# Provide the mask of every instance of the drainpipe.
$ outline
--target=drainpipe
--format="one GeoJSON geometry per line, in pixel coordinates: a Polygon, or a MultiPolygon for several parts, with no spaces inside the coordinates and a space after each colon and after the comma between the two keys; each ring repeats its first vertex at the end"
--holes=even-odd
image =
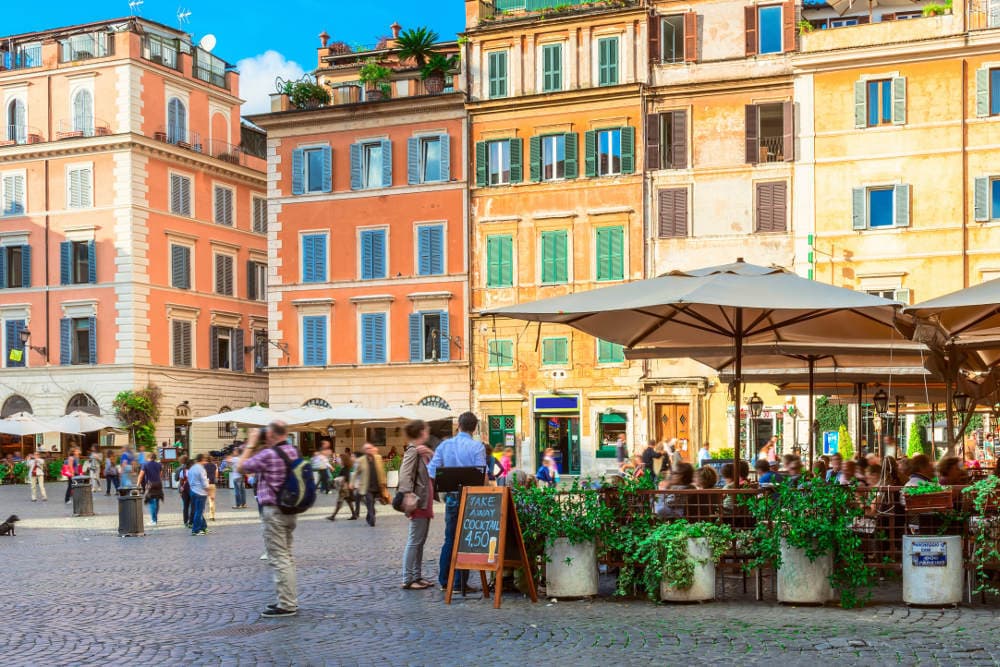
{"type": "MultiPolygon", "coordinates": [[[[469,409],[475,411],[478,406],[475,402],[475,364],[474,325],[472,314],[471,253],[475,251],[473,225],[471,219],[472,197],[470,181],[476,171],[473,163],[475,150],[471,150],[472,126],[470,113],[464,112],[463,137],[463,148],[465,159],[463,163],[465,190],[465,196],[463,202],[463,223],[465,227],[465,241],[466,245],[463,261],[463,269],[465,277],[465,309],[467,359],[469,366],[469,409]]],[[[468,40],[462,47],[462,66],[464,70],[465,86],[465,102],[470,101],[471,85],[471,71],[469,57],[471,46],[468,40]]]]}
{"type": "MultiPolygon", "coordinates": [[[[965,188],[968,183],[968,161],[967,157],[968,137],[968,127],[967,120],[968,104],[967,97],[963,92],[962,97],[962,179],[963,187],[961,229],[962,235],[962,244],[963,288],[968,288],[970,284],[968,246],[968,201],[965,188]]],[[[967,90],[968,80],[968,59],[962,58],[962,79],[963,91],[967,90]]]]}
{"type": "Polygon", "coordinates": [[[51,325],[49,279],[50,213],[49,159],[43,161],[43,172],[45,188],[44,193],[45,220],[44,225],[44,279],[45,329],[44,333],[45,347],[45,363],[49,366],[52,343],[50,336],[50,323],[51,325]]]}

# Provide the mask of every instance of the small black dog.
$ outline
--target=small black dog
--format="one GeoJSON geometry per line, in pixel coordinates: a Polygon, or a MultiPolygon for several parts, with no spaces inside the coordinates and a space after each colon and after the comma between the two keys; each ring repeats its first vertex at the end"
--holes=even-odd
{"type": "Polygon", "coordinates": [[[15,523],[21,519],[16,515],[11,515],[2,523],[0,523],[0,536],[8,535],[12,536],[16,536],[15,530],[15,523]]]}

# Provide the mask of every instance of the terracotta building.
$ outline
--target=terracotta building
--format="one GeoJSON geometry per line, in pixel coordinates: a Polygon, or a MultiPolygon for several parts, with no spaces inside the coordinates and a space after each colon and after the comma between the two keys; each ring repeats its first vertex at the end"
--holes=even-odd
{"type": "Polygon", "coordinates": [[[188,432],[188,418],[267,399],[262,354],[266,332],[266,205],[263,168],[262,134],[241,126],[238,75],[225,61],[192,43],[189,35],[143,19],[127,18],[6,37],[0,40],[0,310],[4,333],[2,415],[25,410],[40,416],[59,416],[75,408],[108,414],[117,392],[154,384],[163,391],[163,413],[156,429],[157,441],[190,440],[193,449],[211,449],[235,435],[226,428],[207,427],[188,432]],[[30,333],[21,355],[24,332],[30,333]]]}

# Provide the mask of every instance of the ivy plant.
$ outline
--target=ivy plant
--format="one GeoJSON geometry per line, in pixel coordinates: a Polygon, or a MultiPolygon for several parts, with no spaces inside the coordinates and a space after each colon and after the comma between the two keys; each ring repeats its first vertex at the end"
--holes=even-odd
{"type": "Polygon", "coordinates": [[[557,539],[566,538],[572,545],[596,541],[609,525],[613,516],[612,510],[603,502],[600,492],[587,481],[575,480],[569,489],[546,486],[525,487],[519,486],[512,487],[513,495],[524,536],[527,542],[540,542],[550,547],[557,539]]]}
{"type": "Polygon", "coordinates": [[[909,496],[918,496],[949,492],[949,487],[943,486],[937,482],[929,481],[922,481],[917,486],[905,487],[904,493],[909,496]]]}
{"type": "Polygon", "coordinates": [[[1000,596],[1000,590],[996,587],[987,571],[986,566],[1000,562],[1000,520],[995,516],[987,516],[987,511],[995,508],[1000,500],[1000,478],[992,475],[967,486],[963,491],[971,497],[976,517],[970,520],[969,530],[973,537],[972,561],[975,568],[976,586],[972,593],[988,593],[1000,596]]]}

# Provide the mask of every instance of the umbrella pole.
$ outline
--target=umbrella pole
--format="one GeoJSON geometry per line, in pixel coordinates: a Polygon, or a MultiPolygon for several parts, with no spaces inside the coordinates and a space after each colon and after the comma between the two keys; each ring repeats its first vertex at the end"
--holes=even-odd
{"type": "Polygon", "coordinates": [[[862,403],[864,383],[856,383],[857,399],[857,430],[855,454],[855,458],[858,458],[862,452],[861,446],[863,435],[863,407],[862,403]]]}
{"type": "MultiPolygon", "coordinates": [[[[735,315],[735,356],[734,423],[734,476],[736,487],[739,488],[741,481],[741,468],[740,443],[741,420],[740,416],[742,373],[743,313],[741,308],[737,308],[735,315]]],[[[748,435],[748,446],[749,444],[749,433],[748,435]]]]}
{"type": "Polygon", "coordinates": [[[814,412],[815,400],[814,393],[815,389],[814,382],[814,376],[815,358],[810,356],[808,360],[808,370],[809,374],[808,381],[809,385],[808,389],[809,397],[809,439],[808,470],[812,472],[815,448],[815,417],[814,412]]]}
{"type": "MultiPolygon", "coordinates": [[[[954,417],[953,410],[953,395],[954,397],[953,381],[954,367],[952,361],[953,351],[949,351],[946,367],[946,376],[945,380],[946,394],[945,400],[946,400],[945,410],[946,416],[945,432],[947,437],[945,443],[947,456],[954,455],[955,444],[956,440],[953,422],[954,417]]],[[[936,453],[932,452],[932,460],[936,453]]]]}

